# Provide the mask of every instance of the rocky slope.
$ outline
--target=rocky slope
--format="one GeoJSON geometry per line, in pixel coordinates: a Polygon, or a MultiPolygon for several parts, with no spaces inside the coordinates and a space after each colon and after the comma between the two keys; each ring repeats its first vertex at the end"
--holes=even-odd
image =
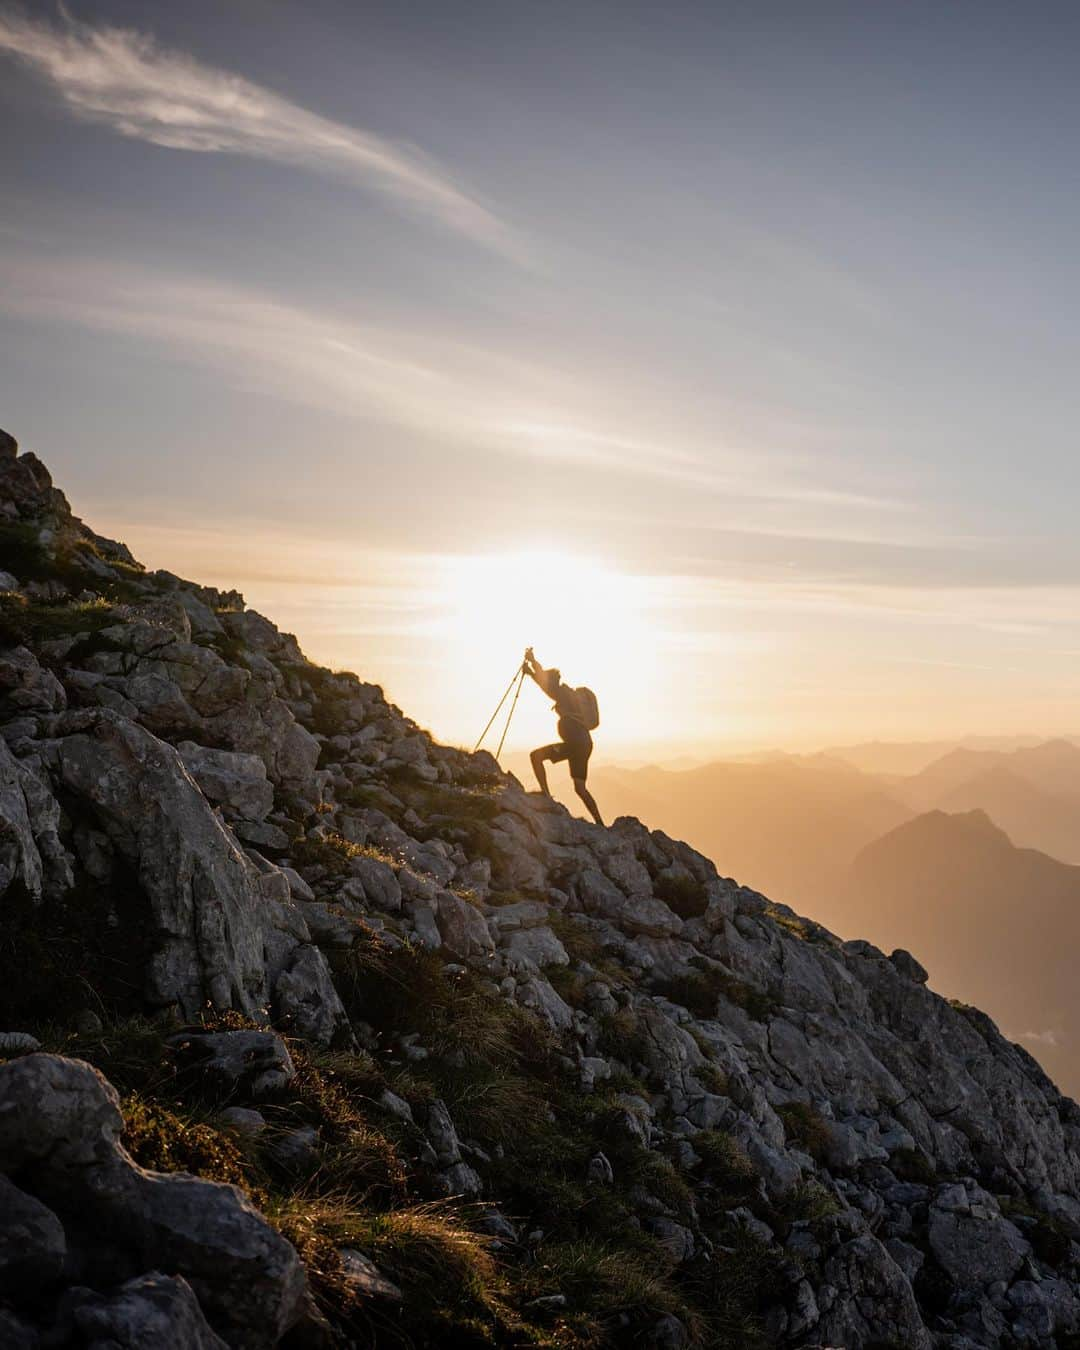
{"type": "Polygon", "coordinates": [[[912,956],[845,941],[723,876],[695,851],[628,818],[600,830],[524,789],[488,759],[436,744],[370,684],[308,664],[293,640],[229,595],[150,571],[74,518],[39,460],[0,442],[0,822],[0,1191],[0,1343],[5,1346],[550,1345],[948,1347],[1069,1345],[1080,1331],[1080,1116],[1023,1050],[1006,1042],[985,1015],[934,996],[912,956]]]}

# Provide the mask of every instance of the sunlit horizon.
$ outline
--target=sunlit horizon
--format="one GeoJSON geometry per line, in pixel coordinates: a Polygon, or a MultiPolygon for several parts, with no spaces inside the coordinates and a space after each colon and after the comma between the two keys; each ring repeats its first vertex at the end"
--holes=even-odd
{"type": "MultiPolygon", "coordinates": [[[[234,540],[220,533],[124,523],[106,511],[89,517],[128,542],[141,560],[207,584],[242,590],[248,604],[296,635],[309,658],[380,684],[403,710],[446,742],[471,748],[530,644],[544,663],[559,667],[567,683],[591,685],[600,697],[602,725],[597,734],[596,762],[685,765],[764,751],[810,754],[834,745],[867,741],[904,742],[1020,737],[1043,741],[1080,732],[1080,713],[1070,721],[1070,697],[1062,698],[1057,722],[1041,702],[1009,723],[973,715],[969,686],[957,679],[957,703],[921,717],[921,670],[916,661],[912,707],[903,722],[896,707],[882,714],[872,687],[848,692],[864,709],[863,719],[815,717],[801,724],[772,694],[778,680],[789,679],[796,694],[808,692],[804,660],[818,660],[813,619],[825,623],[835,606],[825,597],[809,598],[811,623],[762,635],[753,622],[761,605],[778,614],[790,613],[791,597],[691,576],[637,575],[621,571],[616,562],[537,545],[493,554],[406,554],[298,537],[267,540],[250,527],[234,540]],[[700,621],[707,608],[724,622],[709,630],[700,621]],[[764,668],[772,679],[758,689],[754,682],[764,668]]],[[[552,739],[554,722],[549,700],[527,681],[510,724],[505,750],[511,756],[552,739]]],[[[885,626],[909,627],[913,616],[866,598],[866,611],[885,626]]],[[[931,632],[949,631],[936,609],[921,618],[931,632]]],[[[505,718],[500,717],[484,746],[494,750],[505,718]]]]}
{"type": "MultiPolygon", "coordinates": [[[[857,741],[1066,734],[1080,726],[1080,546],[1077,541],[1075,229],[1080,199],[1055,146],[1075,88],[1065,16],[1026,15],[1023,34],[1042,65],[1035,84],[1013,71],[1013,11],[991,3],[975,24],[928,5],[917,23],[864,6],[818,15],[812,39],[797,6],[770,11],[620,6],[607,31],[576,6],[545,13],[482,4],[453,27],[378,5],[350,13],[331,0],[278,8],[255,42],[244,8],[83,0],[53,14],[0,1],[0,94],[9,138],[0,257],[1,424],[40,455],[88,522],[127,541],[146,563],[243,592],[318,660],[380,683],[408,714],[454,744],[473,744],[526,645],[600,696],[596,762],[693,759],[857,741]]],[[[506,743],[515,751],[552,738],[551,709],[533,687],[524,692],[506,743]]]]}

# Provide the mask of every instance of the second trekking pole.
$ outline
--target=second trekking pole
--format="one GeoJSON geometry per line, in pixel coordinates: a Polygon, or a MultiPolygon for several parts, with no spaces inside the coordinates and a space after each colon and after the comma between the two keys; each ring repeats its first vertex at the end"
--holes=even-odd
{"type": "Polygon", "coordinates": [[[519,676],[523,678],[524,672],[523,667],[518,666],[511,680],[485,728],[477,742],[473,753],[479,750],[480,746],[485,738],[514,687],[515,682],[519,681],[519,676]]]}
{"type": "Polygon", "coordinates": [[[523,665],[519,676],[514,698],[511,705],[495,757],[498,762],[505,741],[524,679],[525,675],[525,669],[523,665]]]}

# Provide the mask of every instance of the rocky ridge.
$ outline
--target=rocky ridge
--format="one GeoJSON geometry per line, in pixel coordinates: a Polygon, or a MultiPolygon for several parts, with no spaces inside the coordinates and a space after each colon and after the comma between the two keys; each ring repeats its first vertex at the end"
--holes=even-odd
{"type": "Polygon", "coordinates": [[[253,1347],[353,1344],[941,1347],[1066,1346],[1080,1336],[1080,1115],[1022,1048],[1006,1042],[986,1016],[935,996],[913,956],[846,941],[726,877],[694,850],[629,818],[601,830],[524,788],[487,757],[439,745],[362,679],[321,669],[241,598],[152,571],[78,520],[40,462],[0,433],[0,984],[0,1343],[10,1346],[253,1347]]]}

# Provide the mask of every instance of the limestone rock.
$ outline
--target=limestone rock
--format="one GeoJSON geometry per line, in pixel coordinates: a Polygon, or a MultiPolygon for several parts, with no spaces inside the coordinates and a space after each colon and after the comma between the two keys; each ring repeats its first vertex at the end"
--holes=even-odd
{"type": "Polygon", "coordinates": [[[350,861],[350,872],[354,881],[359,885],[361,898],[379,910],[394,913],[400,911],[402,899],[401,886],[392,868],[385,863],[373,858],[359,857],[350,861]]]}
{"type": "Polygon", "coordinates": [[[311,1030],[312,1038],[326,1044],[345,1017],[319,952],[294,939],[287,962],[276,953],[284,938],[280,911],[266,904],[257,872],[191,780],[177,751],[139,726],[109,711],[66,714],[43,753],[64,786],[92,807],[104,832],[133,865],[148,903],[148,918],[159,944],[147,975],[147,992],[153,1003],[178,1005],[185,1016],[193,1018],[206,1003],[259,1017],[273,997],[295,1026],[311,1030]],[[288,966],[270,989],[271,966],[288,966]]]}
{"type": "Polygon", "coordinates": [[[463,958],[482,956],[493,951],[494,945],[488,926],[483,916],[475,906],[449,891],[440,891],[436,898],[436,920],[442,941],[449,951],[463,958]]]}
{"type": "Polygon", "coordinates": [[[210,1327],[190,1286],[181,1276],[168,1276],[156,1272],[132,1278],[111,1295],[98,1296],[86,1291],[65,1301],[64,1318],[80,1336],[79,1344],[90,1350],[200,1350],[228,1350],[227,1343],[210,1327]]]}
{"type": "Polygon", "coordinates": [[[56,1283],[63,1271],[67,1249],[63,1227],[54,1213],[34,1197],[26,1194],[0,1173],[0,1296],[21,1301],[56,1283]]]}
{"type": "Polygon", "coordinates": [[[329,1045],[342,1037],[348,1038],[348,1019],[334,985],[332,976],[323,953],[313,946],[296,945],[288,964],[274,982],[272,1003],[275,1019],[292,1034],[320,1045],[329,1045]]]}
{"type": "Polygon", "coordinates": [[[44,873],[42,861],[34,836],[19,763],[12,754],[5,741],[0,738],[0,892],[5,891],[15,881],[20,882],[33,898],[41,898],[43,889],[44,873]]]}
{"type": "Polygon", "coordinates": [[[368,1256],[352,1248],[340,1248],[338,1254],[341,1259],[343,1275],[352,1293],[360,1298],[379,1298],[394,1302],[401,1302],[403,1296],[400,1287],[386,1277],[368,1256]]]}
{"type": "Polygon", "coordinates": [[[279,1092],[295,1077],[296,1069],[289,1051],[281,1037],[270,1031],[235,1030],[220,1032],[187,1032],[170,1039],[174,1052],[185,1061],[197,1067],[198,1071],[222,1096],[234,1093],[256,1098],[279,1092]]]}
{"type": "Polygon", "coordinates": [[[42,1044],[32,1035],[24,1032],[8,1031],[10,1032],[0,1032],[0,1054],[7,1055],[14,1055],[31,1053],[40,1049],[42,1044]]]}
{"type": "Polygon", "coordinates": [[[1016,1227],[994,1210],[981,1207],[948,1209],[935,1204],[930,1210],[929,1243],[935,1258],[961,1288],[986,1286],[999,1281],[1009,1281],[1016,1275],[1031,1247],[1016,1227]]]}
{"type": "Polygon", "coordinates": [[[191,1285],[210,1324],[232,1346],[255,1350],[274,1343],[297,1318],[305,1290],[304,1274],[293,1248],[273,1231],[235,1188],[181,1174],[159,1175],[136,1167],[118,1143],[123,1124],[116,1093],[90,1065],[52,1055],[36,1054],[0,1066],[0,1173],[33,1176],[34,1195],[62,1222],[71,1241],[92,1243],[97,1267],[110,1264],[119,1272],[135,1258],[152,1268],[179,1271],[191,1285]]]}
{"type": "Polygon", "coordinates": [[[502,943],[509,968],[513,971],[534,971],[550,966],[565,966],[569,964],[569,957],[562,943],[549,927],[528,928],[510,932],[502,943]]]}
{"type": "Polygon", "coordinates": [[[273,785],[268,781],[264,761],[256,755],[210,749],[190,741],[182,741],[176,746],[185,767],[209,799],[223,805],[236,815],[250,821],[261,821],[273,808],[273,785]]]}
{"type": "Polygon", "coordinates": [[[825,1264],[824,1275],[831,1292],[821,1307],[821,1317],[814,1333],[822,1345],[857,1346],[877,1343],[901,1345],[908,1350],[932,1350],[933,1342],[921,1318],[911,1285],[880,1242],[868,1233],[841,1245],[825,1264]]]}

